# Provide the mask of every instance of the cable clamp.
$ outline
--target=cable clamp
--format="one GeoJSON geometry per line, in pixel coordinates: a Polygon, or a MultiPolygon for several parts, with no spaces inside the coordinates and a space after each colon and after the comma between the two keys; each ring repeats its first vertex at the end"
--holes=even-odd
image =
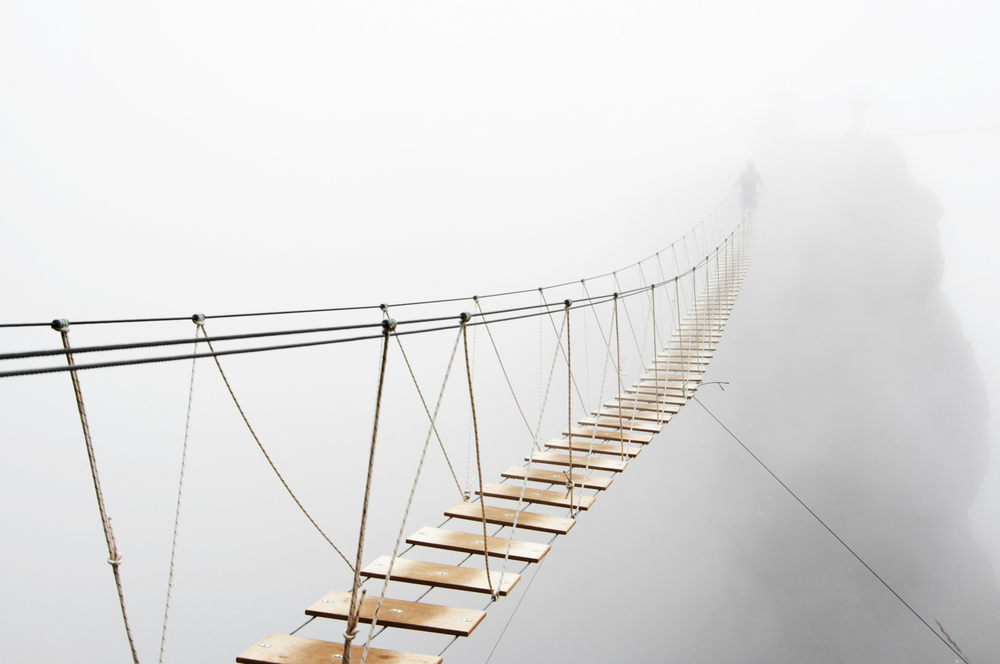
{"type": "Polygon", "coordinates": [[[381,324],[384,332],[386,333],[391,332],[395,330],[397,325],[397,321],[391,318],[387,318],[383,320],[382,319],[381,324]]]}
{"type": "Polygon", "coordinates": [[[467,323],[472,318],[472,314],[469,312],[463,312],[459,315],[459,319],[463,325],[464,324],[467,323]]]}
{"type": "Polygon", "coordinates": [[[573,303],[573,299],[565,299],[563,303],[564,305],[567,309],[571,307],[573,303]]]}
{"type": "Polygon", "coordinates": [[[69,330],[70,324],[69,319],[56,319],[51,322],[50,327],[54,330],[60,332],[64,332],[69,330]]]}
{"type": "Polygon", "coordinates": [[[203,314],[195,314],[190,317],[193,323],[199,326],[203,326],[206,320],[206,316],[203,314]]]}

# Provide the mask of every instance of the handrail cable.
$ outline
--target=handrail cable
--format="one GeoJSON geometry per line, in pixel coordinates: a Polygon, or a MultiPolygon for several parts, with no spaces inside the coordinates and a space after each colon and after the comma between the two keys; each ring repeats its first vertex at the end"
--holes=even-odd
{"type": "MultiPolygon", "coordinates": [[[[89,369],[105,368],[239,354],[243,354],[351,342],[381,338],[382,334],[375,334],[299,343],[217,351],[206,353],[157,357],[76,365],[74,371],[89,369]]],[[[237,335],[223,335],[219,337],[201,337],[197,341],[232,340],[334,331],[375,327],[375,324],[361,324],[352,326],[340,326],[328,328],[317,328],[237,335]]],[[[192,339],[179,339],[162,342],[142,342],[104,346],[82,347],[78,352],[90,352],[110,350],[129,350],[138,348],[191,343],[192,339]]],[[[701,263],[667,280],[617,293],[618,297],[629,297],[649,290],[654,286],[677,282],[695,271],[701,263]]],[[[69,367],[48,367],[0,372],[0,378],[12,377],[69,371],[69,367]]],[[[549,307],[559,304],[554,302],[526,307],[517,310],[544,309],[540,311],[497,319],[492,322],[496,323],[517,320],[550,314],[549,307]]],[[[0,355],[0,359],[25,359],[33,357],[66,354],[64,350],[47,350],[0,355]]],[[[401,335],[425,333],[458,328],[459,324],[394,332],[401,335]]],[[[615,295],[599,295],[583,301],[580,306],[595,306],[611,301],[615,295]]],[[[448,316],[430,320],[454,320],[456,316],[448,316]]],[[[467,324],[474,327],[484,322],[470,320],[467,324]]],[[[495,312],[484,312],[473,316],[491,315],[495,312]]],[[[406,324],[406,320],[397,324],[406,324]]]]}

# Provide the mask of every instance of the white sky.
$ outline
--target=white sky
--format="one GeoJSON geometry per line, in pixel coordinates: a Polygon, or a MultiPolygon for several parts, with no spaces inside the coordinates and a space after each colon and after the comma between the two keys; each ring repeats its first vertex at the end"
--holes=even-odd
{"type": "MultiPolygon", "coordinates": [[[[992,402],[1000,401],[1000,349],[994,344],[1000,284],[994,190],[1000,174],[999,4],[987,2],[706,3],[610,2],[269,3],[265,2],[7,2],[0,3],[0,259],[0,317],[6,322],[209,313],[357,304],[527,287],[595,274],[633,261],[664,245],[710,210],[741,168],[782,89],[800,136],[838,137],[851,131],[854,100],[863,93],[869,103],[865,130],[897,136],[916,175],[938,195],[946,210],[940,229],[946,258],[944,286],[985,373],[992,402]]],[[[995,464],[970,519],[1000,570],[1000,471],[995,464]]],[[[49,332],[37,337],[9,336],[0,347],[35,347],[49,332]]]]}

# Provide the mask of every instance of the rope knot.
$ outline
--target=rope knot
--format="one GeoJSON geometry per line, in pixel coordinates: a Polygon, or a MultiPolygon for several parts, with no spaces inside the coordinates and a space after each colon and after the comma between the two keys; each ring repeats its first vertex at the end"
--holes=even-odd
{"type": "Polygon", "coordinates": [[[459,319],[463,325],[467,323],[472,318],[472,314],[469,312],[463,312],[459,315],[459,319]]]}
{"type": "Polygon", "coordinates": [[[571,307],[573,303],[573,299],[565,299],[563,303],[564,305],[567,309],[571,307]]]}
{"type": "Polygon", "coordinates": [[[122,562],[123,558],[121,554],[116,554],[116,558],[110,558],[107,560],[108,564],[114,567],[119,566],[122,562]]]}
{"type": "Polygon", "coordinates": [[[203,326],[206,320],[206,316],[203,314],[195,314],[190,317],[193,323],[199,326],[203,326]]]}
{"type": "Polygon", "coordinates": [[[64,332],[69,330],[70,323],[69,323],[68,319],[56,319],[51,322],[50,326],[54,331],[64,332]]]}
{"type": "Polygon", "coordinates": [[[379,305],[379,309],[384,312],[388,310],[388,306],[390,306],[386,303],[382,303],[379,305]]]}
{"type": "Polygon", "coordinates": [[[397,323],[396,319],[389,318],[385,318],[381,323],[384,332],[387,333],[395,330],[397,323]]]}

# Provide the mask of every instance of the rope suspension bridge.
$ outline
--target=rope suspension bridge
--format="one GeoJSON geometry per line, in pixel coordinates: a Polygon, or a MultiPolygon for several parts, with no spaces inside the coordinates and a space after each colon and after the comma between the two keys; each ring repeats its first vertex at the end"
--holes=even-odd
{"type": "Polygon", "coordinates": [[[243,664],[309,664],[334,661],[427,664],[443,662],[445,653],[458,639],[471,637],[495,605],[516,589],[528,567],[541,565],[552,549],[636,463],[666,425],[695,397],[720,342],[753,257],[760,222],[767,209],[742,210],[734,189],[712,213],[679,240],[647,258],[615,272],[547,287],[468,297],[339,308],[192,316],[194,337],[75,347],[69,337],[71,326],[131,324],[189,320],[181,317],[6,324],[0,327],[51,327],[59,332],[63,348],[0,354],[10,369],[0,372],[0,378],[70,372],[106,541],[132,657],[139,664],[118,569],[122,562],[105,505],[78,375],[81,371],[191,360],[191,376],[159,661],[164,660],[195,372],[198,360],[212,358],[245,425],[295,506],[350,569],[352,583],[329,591],[305,610],[307,622],[289,634],[269,633],[236,657],[243,664]],[[379,368],[357,545],[351,552],[346,545],[347,533],[326,533],[289,485],[253,427],[221,365],[225,356],[364,342],[379,342],[379,368]],[[374,557],[365,549],[381,420],[393,415],[382,410],[388,364],[397,349],[419,396],[427,427],[404,513],[391,551],[379,551],[374,557]],[[551,328],[555,347],[545,383],[540,366],[538,422],[532,426],[500,352],[493,332],[509,323],[531,319],[551,328]],[[528,432],[528,450],[495,478],[484,475],[477,404],[508,391],[528,432]],[[439,447],[461,499],[444,509],[439,525],[411,528],[408,521],[430,447],[439,447]],[[450,378],[462,381],[470,415],[469,478],[463,487],[442,438],[441,405],[450,378]],[[415,335],[447,336],[451,354],[436,398],[421,389],[403,342],[415,335]],[[291,316],[295,314],[367,316],[366,320],[344,324],[211,336],[207,330],[213,320],[291,316]],[[597,323],[603,381],[597,403],[590,403],[590,389],[581,389],[580,326],[597,323]],[[475,350],[470,355],[470,337],[482,327],[505,380],[485,387],[474,383],[475,350]],[[373,647],[388,629],[429,634],[441,640],[430,655],[373,647]],[[306,638],[295,634],[316,619],[344,623],[342,638],[336,642],[306,638]],[[543,416],[547,408],[561,410],[565,404],[565,424],[543,437],[543,416]],[[409,315],[426,307],[463,303],[468,309],[457,315],[409,315]],[[458,591],[468,598],[460,607],[439,604],[442,591],[458,591]],[[549,295],[578,285],[581,297],[550,300],[549,295]],[[555,374],[564,373],[567,391],[559,397],[551,391],[555,374]],[[400,584],[420,587],[417,598],[398,599],[400,584]],[[441,551],[462,557],[447,565],[432,560],[441,551]],[[120,354],[118,359],[76,362],[94,355],[120,354]],[[621,282],[627,271],[638,284],[624,289],[621,282]],[[194,352],[169,352],[172,347],[194,345],[194,352]],[[491,305],[518,298],[517,306],[491,305]],[[539,303],[523,303],[537,293],[539,303]]]}

